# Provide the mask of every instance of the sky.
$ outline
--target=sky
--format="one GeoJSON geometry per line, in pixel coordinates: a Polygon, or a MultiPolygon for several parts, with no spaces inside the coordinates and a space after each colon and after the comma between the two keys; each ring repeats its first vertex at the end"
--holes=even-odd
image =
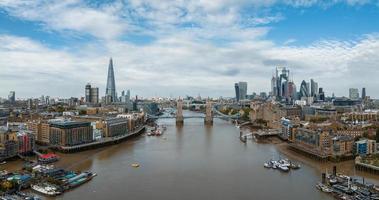
{"type": "Polygon", "coordinates": [[[348,96],[348,89],[366,87],[367,95],[379,99],[379,0],[128,0],[122,1],[64,0],[0,0],[0,97],[7,97],[9,91],[16,91],[16,98],[38,97],[42,95],[48,95],[52,97],[84,97],[84,88],[87,82],[100,89],[100,95],[105,93],[107,70],[110,57],[113,57],[117,92],[130,89],[132,94],[143,97],[170,96],[175,97],[189,95],[193,96],[228,97],[234,96],[234,83],[240,81],[248,81],[248,93],[269,92],[271,78],[275,67],[288,67],[291,72],[291,77],[299,89],[301,81],[313,78],[328,95],[348,96]]]}

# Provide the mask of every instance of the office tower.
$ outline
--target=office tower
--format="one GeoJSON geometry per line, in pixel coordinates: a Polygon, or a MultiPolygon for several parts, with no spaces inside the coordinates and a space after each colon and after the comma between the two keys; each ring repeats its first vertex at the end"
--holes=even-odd
{"type": "Polygon", "coordinates": [[[311,92],[310,90],[310,96],[314,97],[317,96],[318,88],[318,83],[316,82],[312,79],[311,78],[310,88],[311,92]]]}
{"type": "Polygon", "coordinates": [[[31,110],[33,106],[33,101],[30,97],[27,101],[27,106],[29,110],[31,110]]]}
{"type": "Polygon", "coordinates": [[[275,97],[277,97],[277,90],[276,83],[277,85],[276,77],[273,76],[271,80],[271,95],[275,97]]]}
{"type": "Polygon", "coordinates": [[[91,103],[97,104],[98,102],[99,104],[99,88],[95,87],[96,88],[91,88],[91,103]]]}
{"type": "Polygon", "coordinates": [[[286,94],[286,98],[288,102],[290,102],[296,99],[296,86],[293,81],[289,81],[287,85],[288,85],[286,94]]]}
{"type": "Polygon", "coordinates": [[[240,95],[239,99],[241,100],[245,100],[247,95],[247,82],[240,82],[238,83],[239,87],[239,97],[240,95]]]}
{"type": "Polygon", "coordinates": [[[127,90],[127,92],[123,91],[122,92],[122,96],[121,94],[120,100],[121,102],[126,103],[130,101],[130,90],[127,90]]]}
{"type": "Polygon", "coordinates": [[[349,98],[353,100],[355,100],[359,99],[359,93],[358,88],[350,88],[349,91],[349,98]]]}
{"type": "Polygon", "coordinates": [[[50,105],[50,96],[46,96],[45,100],[45,104],[48,105],[50,105]]]}
{"type": "Polygon", "coordinates": [[[240,95],[239,84],[237,83],[235,83],[235,90],[236,100],[238,103],[240,99],[240,95]]]}
{"type": "Polygon", "coordinates": [[[306,83],[305,80],[303,80],[300,87],[300,98],[303,97],[309,97],[308,88],[309,84],[306,83]]]}
{"type": "Polygon", "coordinates": [[[8,96],[8,100],[11,104],[15,103],[15,91],[10,91],[10,92],[8,96]]]}
{"type": "Polygon", "coordinates": [[[88,83],[85,87],[85,101],[86,103],[90,103],[91,101],[91,85],[88,83]]]}
{"type": "Polygon", "coordinates": [[[95,87],[90,87],[92,86],[88,83],[85,87],[85,102],[88,103],[95,104],[99,103],[99,88],[95,87]]]}
{"type": "Polygon", "coordinates": [[[274,96],[278,99],[287,98],[285,97],[289,96],[288,91],[288,84],[290,72],[285,67],[283,68],[276,68],[276,72],[275,77],[272,78],[271,83],[272,84],[271,86],[273,91],[272,92],[274,96]]]}
{"type": "Polygon", "coordinates": [[[118,101],[117,100],[116,92],[115,79],[114,75],[113,62],[111,57],[110,60],[108,69],[107,84],[106,89],[106,93],[105,95],[108,100],[109,100],[108,103],[114,102],[118,101]]]}
{"type": "Polygon", "coordinates": [[[319,93],[318,91],[319,99],[319,100],[324,101],[325,101],[325,95],[323,91],[323,88],[319,88],[319,93]]]}
{"type": "Polygon", "coordinates": [[[362,88],[362,99],[364,100],[366,97],[366,88],[362,88]]]}

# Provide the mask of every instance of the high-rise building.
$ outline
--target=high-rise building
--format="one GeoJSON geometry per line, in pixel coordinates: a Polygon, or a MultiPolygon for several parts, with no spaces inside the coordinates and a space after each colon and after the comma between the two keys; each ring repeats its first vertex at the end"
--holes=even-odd
{"type": "Polygon", "coordinates": [[[121,95],[120,100],[122,103],[126,103],[130,101],[130,90],[127,90],[127,92],[123,91],[122,91],[121,95]]]}
{"type": "Polygon", "coordinates": [[[8,96],[8,100],[11,104],[15,103],[15,91],[10,91],[10,92],[8,96]]]}
{"type": "Polygon", "coordinates": [[[308,88],[309,84],[306,84],[308,83],[304,81],[306,80],[303,80],[300,87],[300,98],[303,97],[309,97],[309,90],[308,88]]]}
{"type": "Polygon", "coordinates": [[[318,93],[320,102],[321,101],[325,101],[325,95],[323,91],[323,88],[319,88],[319,92],[318,93]]]}
{"type": "Polygon", "coordinates": [[[292,102],[292,101],[296,100],[297,97],[295,96],[297,96],[296,87],[295,83],[293,81],[289,81],[287,85],[288,85],[287,94],[287,100],[288,102],[292,102]]]}
{"type": "Polygon", "coordinates": [[[358,88],[350,88],[349,91],[349,98],[353,100],[355,100],[359,99],[359,92],[358,88]]]}
{"type": "Polygon", "coordinates": [[[277,97],[277,88],[276,83],[277,85],[277,80],[275,76],[273,76],[271,80],[271,96],[277,97]]]}
{"type": "Polygon", "coordinates": [[[90,103],[91,101],[91,85],[88,83],[85,87],[85,99],[86,103],[90,103]]]}
{"type": "Polygon", "coordinates": [[[27,107],[30,111],[33,107],[33,101],[30,97],[27,101],[27,107]]]}
{"type": "Polygon", "coordinates": [[[310,91],[311,89],[310,94],[310,96],[314,97],[317,96],[318,90],[318,83],[316,82],[312,79],[311,78],[310,85],[310,91]]]}
{"type": "Polygon", "coordinates": [[[95,87],[90,87],[92,86],[88,83],[85,87],[85,99],[86,103],[96,104],[99,103],[99,88],[95,87]]]}
{"type": "Polygon", "coordinates": [[[235,89],[236,101],[238,102],[240,99],[240,95],[239,84],[237,83],[235,83],[235,89]]]}
{"type": "Polygon", "coordinates": [[[362,88],[362,95],[361,93],[362,96],[363,101],[366,97],[366,88],[362,88]]]}
{"type": "Polygon", "coordinates": [[[107,99],[111,100],[110,101],[109,103],[112,102],[116,102],[117,100],[116,90],[115,81],[114,73],[113,64],[112,58],[110,58],[110,60],[108,70],[107,82],[106,91],[105,95],[107,99]]]}
{"type": "Polygon", "coordinates": [[[275,77],[272,78],[271,83],[272,95],[279,99],[287,98],[291,94],[288,94],[288,84],[290,72],[285,67],[283,68],[276,68],[276,72],[275,77]]]}
{"type": "Polygon", "coordinates": [[[238,83],[239,87],[239,97],[240,95],[239,99],[241,100],[245,100],[247,95],[247,82],[240,82],[238,83]]]}

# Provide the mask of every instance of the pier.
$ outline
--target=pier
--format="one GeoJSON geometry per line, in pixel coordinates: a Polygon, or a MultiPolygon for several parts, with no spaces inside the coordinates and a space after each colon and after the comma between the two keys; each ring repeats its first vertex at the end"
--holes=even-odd
{"type": "Polygon", "coordinates": [[[355,168],[358,170],[368,172],[374,174],[379,175],[379,167],[372,165],[366,164],[361,162],[361,159],[358,157],[356,157],[355,162],[355,168]]]}
{"type": "Polygon", "coordinates": [[[251,133],[257,138],[260,139],[274,136],[278,136],[279,134],[279,130],[273,129],[269,129],[271,130],[259,130],[255,132],[251,133]]]}

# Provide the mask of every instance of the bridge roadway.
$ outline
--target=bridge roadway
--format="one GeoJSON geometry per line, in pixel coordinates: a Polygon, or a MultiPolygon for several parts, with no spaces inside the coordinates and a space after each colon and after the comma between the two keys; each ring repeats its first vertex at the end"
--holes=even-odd
{"type": "MultiPolygon", "coordinates": [[[[149,115],[148,118],[153,119],[173,119],[177,117],[175,116],[153,116],[149,115]]],[[[203,119],[206,117],[204,116],[183,116],[184,119],[197,118],[203,119]]],[[[233,117],[223,116],[213,116],[213,118],[225,119],[228,118],[233,118],[233,117]]],[[[235,118],[239,118],[237,117],[235,117],[235,118]]]]}

